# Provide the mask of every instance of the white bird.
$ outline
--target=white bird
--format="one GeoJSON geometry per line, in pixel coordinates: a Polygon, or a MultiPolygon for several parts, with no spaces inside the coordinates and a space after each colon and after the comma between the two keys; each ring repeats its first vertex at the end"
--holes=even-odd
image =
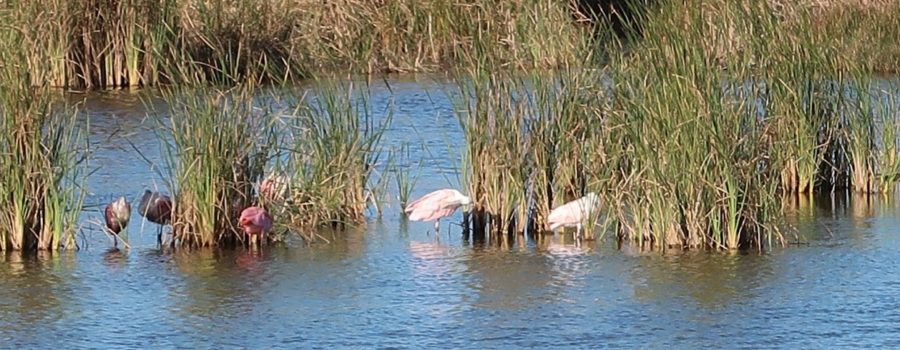
{"type": "Polygon", "coordinates": [[[408,204],[405,211],[411,221],[435,221],[435,231],[438,232],[440,219],[452,215],[460,206],[472,204],[470,197],[464,195],[458,191],[453,189],[442,189],[430,193],[408,204]]]}
{"type": "Polygon", "coordinates": [[[600,205],[599,197],[596,193],[592,192],[581,198],[567,203],[552,210],[547,219],[551,231],[555,231],[562,227],[577,227],[577,237],[580,238],[582,228],[590,217],[599,209],[600,205]]]}

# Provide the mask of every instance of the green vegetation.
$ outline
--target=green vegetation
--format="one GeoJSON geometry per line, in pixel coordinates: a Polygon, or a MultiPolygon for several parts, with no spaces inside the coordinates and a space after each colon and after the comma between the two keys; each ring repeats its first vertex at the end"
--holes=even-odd
{"type": "Polygon", "coordinates": [[[168,82],[184,83],[184,76],[169,74],[168,68],[183,61],[195,61],[207,68],[202,71],[208,80],[237,82],[252,76],[274,81],[302,78],[321,73],[340,71],[369,73],[415,71],[435,71],[479,61],[498,67],[521,69],[565,66],[579,61],[586,42],[580,26],[574,25],[570,6],[564,2],[537,0],[473,0],[460,2],[441,0],[360,1],[260,0],[227,1],[217,0],[146,0],[90,1],[37,0],[24,2],[10,1],[1,6],[0,19],[34,31],[43,43],[40,54],[51,58],[49,66],[29,61],[30,68],[50,78],[51,85],[78,88],[107,88],[123,86],[145,86],[168,82]]]}
{"type": "Polygon", "coordinates": [[[83,166],[87,151],[82,134],[85,125],[76,123],[76,113],[66,106],[53,104],[55,98],[46,83],[47,77],[44,70],[31,70],[31,66],[20,63],[47,64],[48,60],[41,53],[41,42],[28,32],[9,27],[0,27],[0,114],[0,204],[4,209],[0,214],[0,250],[55,250],[59,248],[74,248],[77,222],[85,195],[83,184],[85,173],[83,166]]]}
{"type": "Polygon", "coordinates": [[[233,89],[197,88],[173,89],[164,92],[163,96],[167,103],[168,111],[156,111],[159,121],[160,138],[163,142],[166,165],[162,178],[167,179],[170,192],[175,198],[172,219],[174,237],[180,244],[194,247],[236,243],[244,238],[238,225],[241,210],[255,203],[254,184],[262,178],[263,170],[273,151],[276,138],[272,114],[266,109],[257,107],[253,85],[242,85],[233,89]]]}
{"type": "Polygon", "coordinates": [[[381,120],[375,120],[367,98],[368,88],[359,89],[349,86],[336,86],[324,83],[319,85],[314,96],[293,103],[293,113],[288,121],[290,125],[287,143],[289,151],[286,167],[290,173],[289,220],[293,227],[300,232],[324,225],[343,227],[348,224],[359,224],[365,220],[365,211],[368,205],[376,200],[373,189],[373,175],[381,153],[381,137],[385,128],[391,121],[390,113],[381,120]]]}
{"type": "Polygon", "coordinates": [[[609,60],[602,71],[582,69],[554,74],[552,80],[538,74],[522,80],[522,74],[495,71],[489,66],[476,67],[459,85],[463,92],[459,117],[468,143],[465,182],[477,205],[472,221],[476,233],[486,224],[493,233],[524,231],[526,219],[539,231],[550,209],[593,190],[602,194],[607,210],[606,220],[614,221],[618,237],[657,247],[733,249],[765,246],[781,241],[781,197],[848,189],[867,193],[893,191],[897,180],[898,104],[891,99],[900,89],[871,79],[872,71],[896,69],[894,56],[880,54],[897,48],[888,38],[897,38],[898,22],[893,23],[900,5],[884,4],[880,7],[776,7],[767,1],[715,2],[664,2],[644,10],[627,40],[607,42],[601,55],[609,60]],[[870,49],[856,46],[855,39],[862,39],[860,23],[873,23],[883,31],[865,39],[870,49]]]}

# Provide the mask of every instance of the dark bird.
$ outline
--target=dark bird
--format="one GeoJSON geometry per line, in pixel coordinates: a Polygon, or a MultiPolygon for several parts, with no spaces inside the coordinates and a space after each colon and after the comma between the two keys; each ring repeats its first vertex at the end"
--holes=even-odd
{"type": "Polygon", "coordinates": [[[113,234],[114,242],[114,246],[117,246],[117,236],[127,225],[130,219],[131,207],[125,197],[119,197],[118,199],[108,204],[105,209],[104,214],[106,228],[113,234]]]}
{"type": "Polygon", "coordinates": [[[139,213],[149,221],[159,225],[158,240],[158,244],[162,245],[162,229],[163,225],[170,224],[172,207],[172,201],[170,197],[158,192],[152,192],[146,189],[139,204],[139,213]]]}

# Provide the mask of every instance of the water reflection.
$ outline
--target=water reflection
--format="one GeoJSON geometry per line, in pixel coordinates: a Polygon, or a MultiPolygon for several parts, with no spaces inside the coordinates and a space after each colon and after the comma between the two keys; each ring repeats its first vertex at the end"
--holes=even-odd
{"type": "Polygon", "coordinates": [[[1,252],[0,256],[4,260],[0,264],[0,279],[6,287],[0,295],[0,329],[18,335],[19,340],[30,339],[39,339],[47,336],[47,326],[56,323],[70,315],[79,313],[80,305],[72,302],[79,297],[75,294],[81,288],[80,279],[73,273],[75,258],[73,253],[54,253],[42,251],[35,254],[23,254],[19,252],[1,252]]]}
{"type": "Polygon", "coordinates": [[[181,284],[171,291],[171,297],[175,302],[171,309],[180,319],[182,323],[191,325],[198,331],[210,338],[225,337],[232,332],[240,331],[230,327],[228,320],[241,319],[253,319],[257,304],[263,300],[263,291],[258,287],[266,285],[268,277],[266,269],[267,250],[257,251],[248,250],[226,251],[215,249],[200,249],[189,251],[176,251],[172,257],[172,262],[182,278],[181,284]]]}
{"type": "Polygon", "coordinates": [[[702,252],[694,252],[674,255],[666,255],[658,258],[640,259],[640,263],[632,270],[632,274],[635,296],[638,300],[650,303],[663,303],[676,302],[680,304],[694,305],[706,309],[718,309],[745,302],[768,283],[773,283],[779,273],[780,266],[772,263],[765,254],[751,253],[735,253],[709,254],[702,252]]]}
{"type": "Polygon", "coordinates": [[[103,255],[103,261],[105,265],[113,270],[121,270],[127,265],[128,261],[127,255],[124,251],[117,248],[109,248],[103,255]]]}

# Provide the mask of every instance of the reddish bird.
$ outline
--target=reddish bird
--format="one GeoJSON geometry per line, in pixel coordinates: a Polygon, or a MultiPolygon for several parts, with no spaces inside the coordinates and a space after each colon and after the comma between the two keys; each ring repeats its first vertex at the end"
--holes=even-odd
{"type": "Polygon", "coordinates": [[[552,210],[547,219],[550,226],[550,230],[554,231],[562,227],[577,227],[577,237],[580,238],[581,229],[590,217],[599,209],[600,203],[599,198],[595,193],[591,192],[581,198],[574,200],[552,210]]]}
{"type": "Polygon", "coordinates": [[[261,239],[260,244],[266,241],[266,234],[273,228],[273,217],[263,208],[255,206],[251,206],[242,211],[239,221],[239,225],[249,237],[252,245],[256,245],[257,239],[261,239]]]}
{"type": "Polygon", "coordinates": [[[405,211],[411,221],[435,221],[435,228],[436,234],[439,230],[440,224],[440,219],[446,217],[451,216],[460,206],[472,204],[471,199],[456,190],[450,189],[442,189],[430,193],[408,204],[405,211]]]}
{"type": "Polygon", "coordinates": [[[262,181],[259,188],[259,195],[269,200],[281,199],[287,195],[289,180],[286,176],[271,174],[262,181]]]}
{"type": "Polygon", "coordinates": [[[119,197],[118,199],[108,204],[105,209],[104,216],[107,229],[113,234],[114,242],[114,246],[117,246],[117,240],[116,236],[127,226],[130,219],[131,207],[130,205],[124,197],[119,197]]]}
{"type": "Polygon", "coordinates": [[[170,197],[158,192],[152,192],[146,189],[139,204],[139,213],[149,221],[159,225],[158,240],[158,245],[162,243],[161,239],[162,235],[162,226],[170,223],[173,205],[170,197]]]}

